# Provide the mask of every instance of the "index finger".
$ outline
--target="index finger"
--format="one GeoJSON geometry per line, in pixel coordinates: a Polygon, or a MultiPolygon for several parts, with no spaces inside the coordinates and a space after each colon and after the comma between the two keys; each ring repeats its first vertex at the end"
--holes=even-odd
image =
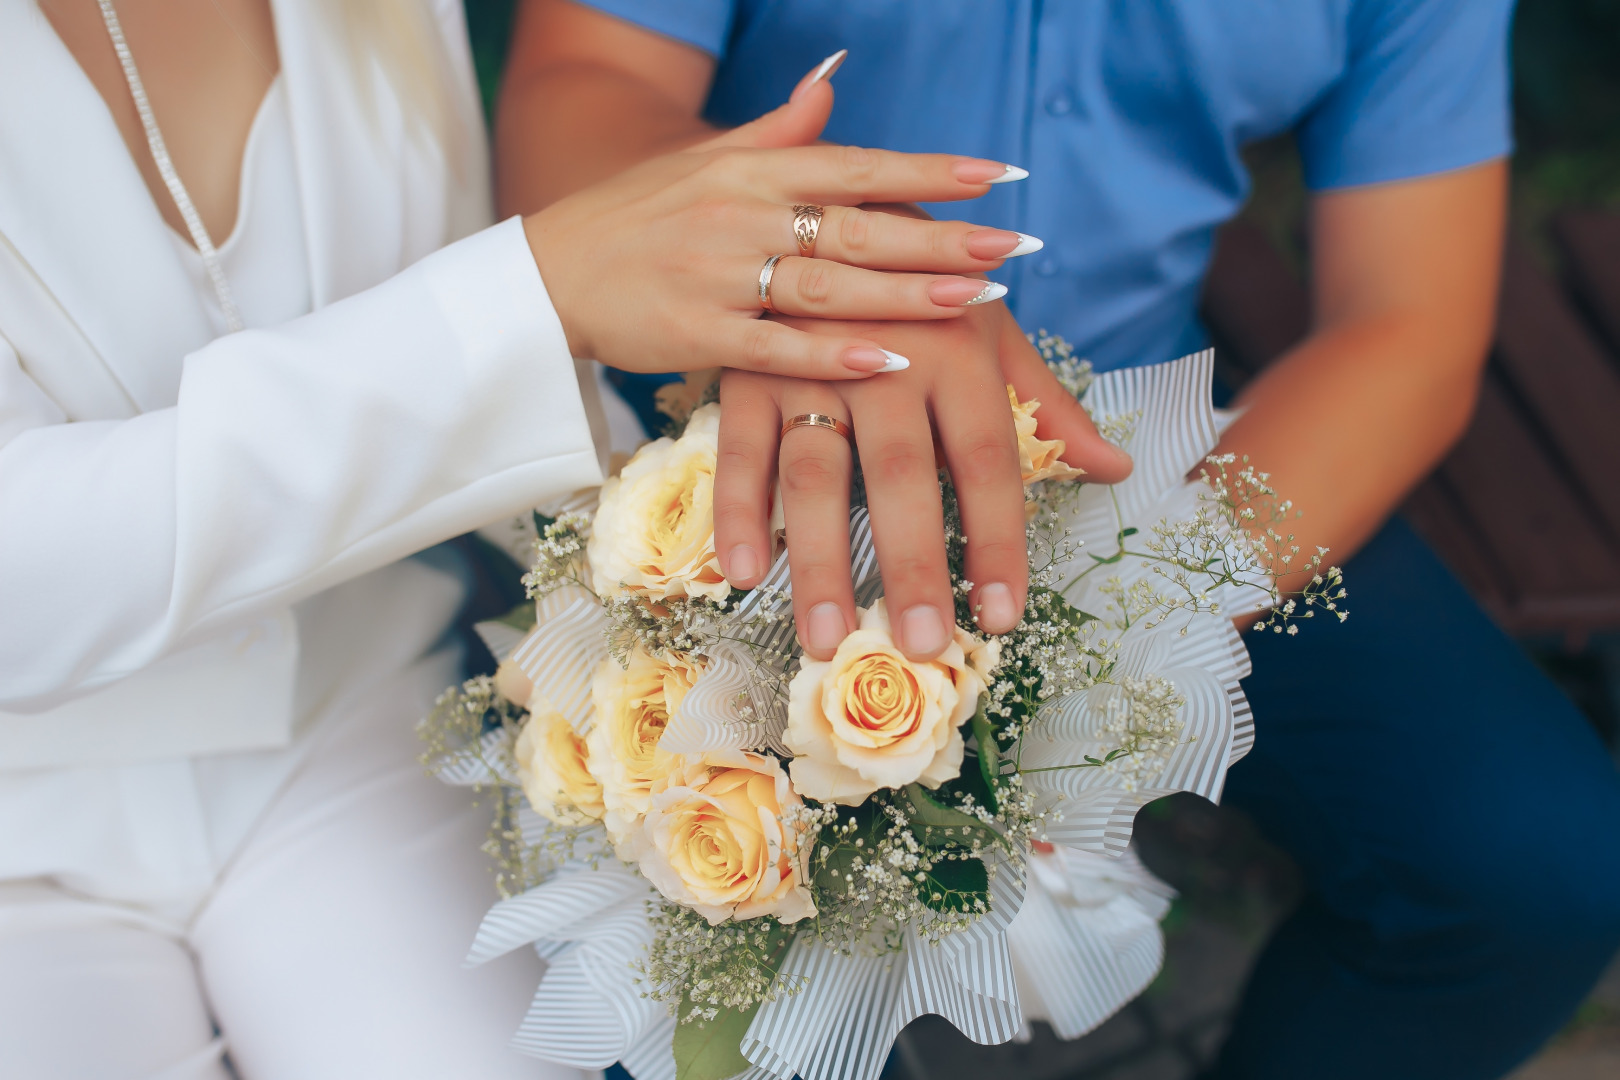
{"type": "Polygon", "coordinates": [[[1023,179],[1029,174],[1016,166],[984,159],[942,154],[912,154],[850,146],[825,145],[749,152],[745,168],[759,191],[772,193],[778,201],[856,205],[868,202],[926,202],[953,201],[980,197],[993,185],[1023,179]]]}

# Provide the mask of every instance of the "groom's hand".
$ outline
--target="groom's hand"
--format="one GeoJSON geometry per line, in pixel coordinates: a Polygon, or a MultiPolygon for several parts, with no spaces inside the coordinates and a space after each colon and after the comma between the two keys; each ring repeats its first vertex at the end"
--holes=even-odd
{"type": "Polygon", "coordinates": [[[914,359],[910,369],[860,383],[825,383],[730,371],[723,378],[719,463],[715,496],[717,550],[729,580],[744,589],[757,584],[768,568],[770,488],[779,473],[799,637],[810,656],[826,659],[855,624],[847,525],[853,447],[824,428],[797,428],[781,436],[784,420],[808,412],[829,414],[851,425],[860,454],[875,545],[900,648],[914,659],[932,658],[946,646],[955,617],[936,469],[947,468],[957,494],[967,546],[964,571],[980,625],[988,633],[1005,633],[1020,620],[1028,588],[1023,491],[1006,384],[1012,383],[1022,400],[1040,399],[1040,436],[1065,440],[1064,459],[1098,482],[1116,482],[1130,473],[1130,457],[1101,439],[1085,413],[1055,380],[999,302],[942,325],[844,324],[818,320],[786,320],[813,333],[866,335],[914,359]]]}

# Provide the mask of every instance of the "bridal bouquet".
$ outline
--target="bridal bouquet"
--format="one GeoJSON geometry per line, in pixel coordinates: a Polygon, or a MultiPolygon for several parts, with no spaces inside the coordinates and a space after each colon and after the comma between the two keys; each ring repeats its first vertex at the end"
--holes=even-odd
{"type": "Polygon", "coordinates": [[[1128,850],[1135,810],[1175,790],[1218,798],[1226,771],[1253,739],[1239,680],[1249,669],[1232,618],[1263,611],[1258,628],[1289,633],[1319,609],[1343,618],[1341,578],[1314,554],[1301,559],[1284,524],[1291,511],[1246,464],[1208,455],[1217,440],[1209,355],[1094,377],[1060,341],[1042,336],[1036,345],[1109,436],[1134,452],[1136,472],[1117,487],[1092,486],[1060,460],[1064,445],[1035,437],[1037,402],[1012,399],[1026,487],[1031,584],[1024,620],[1005,636],[978,631],[961,571],[964,544],[948,479],[941,479],[958,607],[954,641],[936,660],[914,663],[895,647],[864,506],[849,515],[859,624],[828,662],[804,658],[796,643],[785,554],[759,588],[745,594],[726,583],[714,552],[712,507],[719,409],[692,385],[665,398],[673,433],[643,447],[598,498],[536,521],[535,562],[524,580],[534,603],[481,629],[501,667],[444,694],[425,726],[429,763],[442,778],[494,792],[500,902],[487,914],[468,959],[474,964],[528,945],[550,963],[514,1045],[536,1056],[585,1069],[621,1062],[639,1080],[791,1079],[874,1080],[902,1026],[921,1013],[940,1013],[978,1042],[1004,1042],[1037,1017],[1071,1038],[1091,1029],[1145,987],[1163,959],[1158,923],[1171,894],[1128,850]],[[1280,573],[1301,568],[1315,577],[1303,596],[1286,600],[1273,584],[1280,573]],[[1204,481],[1183,481],[1203,461],[1204,481]]]}

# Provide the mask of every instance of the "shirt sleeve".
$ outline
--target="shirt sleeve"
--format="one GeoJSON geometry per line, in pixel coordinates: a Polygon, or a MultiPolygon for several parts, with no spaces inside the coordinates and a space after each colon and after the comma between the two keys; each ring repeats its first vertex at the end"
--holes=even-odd
{"type": "Polygon", "coordinates": [[[1307,186],[1319,190],[1399,180],[1465,167],[1511,153],[1508,59],[1508,35],[1512,11],[1512,0],[1352,0],[1345,44],[1345,70],[1300,126],[1298,138],[1307,186]]]}
{"type": "Polygon", "coordinates": [[[124,420],[73,422],[39,389],[0,337],[0,708],[26,712],[47,708],[121,679],[168,653],[559,494],[600,483],[599,457],[565,337],[516,218],[435,252],[386,282],[288,324],[224,336],[185,358],[177,405],[124,420]]]}
{"type": "Polygon", "coordinates": [[[578,0],[583,4],[666,37],[691,45],[717,58],[725,54],[736,9],[735,0],[578,0]]]}

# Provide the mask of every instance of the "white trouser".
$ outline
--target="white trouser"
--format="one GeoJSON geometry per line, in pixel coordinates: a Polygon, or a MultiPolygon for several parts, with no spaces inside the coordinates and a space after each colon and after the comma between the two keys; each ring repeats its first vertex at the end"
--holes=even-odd
{"type": "Polygon", "coordinates": [[[156,908],[82,896],[44,880],[0,883],[0,1074],[10,1080],[227,1079],[226,1052],[242,1080],[421,1080],[577,1077],[581,1074],[519,1055],[507,1048],[542,972],[537,958],[523,951],[470,972],[460,966],[481,916],[494,899],[490,868],[480,846],[488,819],[472,807],[467,790],[446,787],[424,774],[413,728],[426,700],[451,677],[453,668],[442,654],[413,666],[365,703],[320,722],[291,773],[203,897],[183,916],[158,915],[156,908]]]}

